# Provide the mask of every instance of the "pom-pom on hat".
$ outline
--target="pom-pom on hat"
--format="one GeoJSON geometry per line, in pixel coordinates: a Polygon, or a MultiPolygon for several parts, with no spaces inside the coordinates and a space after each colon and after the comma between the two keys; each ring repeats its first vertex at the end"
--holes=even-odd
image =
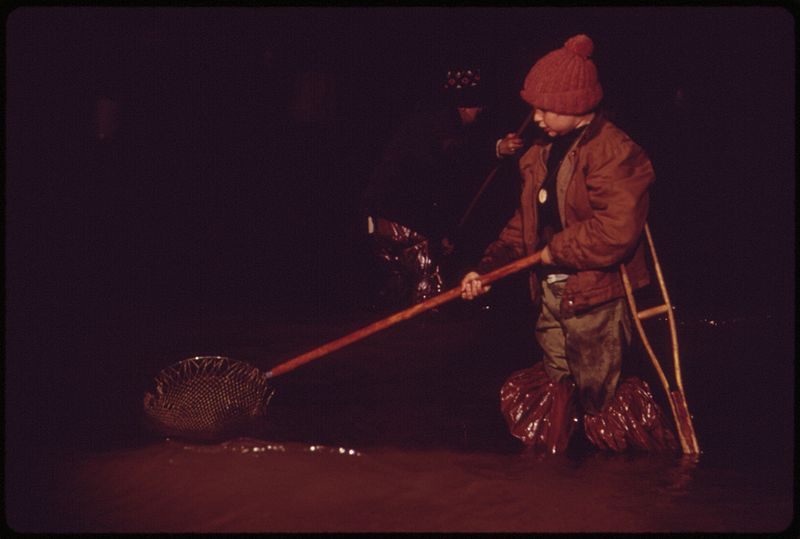
{"type": "Polygon", "coordinates": [[[584,34],[579,34],[568,39],[562,48],[552,51],[537,61],[526,76],[520,95],[527,102],[537,108],[562,114],[579,115],[591,111],[603,98],[603,90],[597,76],[597,70],[591,58],[594,48],[592,40],[584,34]]]}

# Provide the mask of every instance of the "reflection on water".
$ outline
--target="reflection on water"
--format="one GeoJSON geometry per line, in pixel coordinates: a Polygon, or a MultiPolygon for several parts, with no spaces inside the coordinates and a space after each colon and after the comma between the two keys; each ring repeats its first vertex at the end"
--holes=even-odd
{"type": "Polygon", "coordinates": [[[158,442],[146,447],[65,461],[72,471],[61,495],[54,500],[55,529],[62,531],[131,532],[397,531],[674,532],[707,531],[723,532],[776,531],[787,525],[792,512],[787,482],[771,474],[759,476],[753,469],[735,469],[716,456],[695,459],[660,455],[591,453],[573,457],[461,453],[443,450],[401,450],[390,447],[374,447],[367,450],[296,443],[275,443],[259,439],[244,438],[211,445],[193,445],[174,441],[158,442]]]}
{"type": "MultiPolygon", "coordinates": [[[[699,457],[579,451],[553,456],[523,455],[499,416],[497,389],[509,373],[532,360],[518,339],[519,327],[490,320],[426,321],[401,327],[276,380],[277,391],[268,414],[269,423],[259,436],[204,444],[145,437],[117,416],[116,428],[75,432],[93,445],[71,449],[60,438],[46,450],[16,451],[10,457],[11,526],[25,531],[124,532],[516,531],[527,532],[770,532],[785,529],[793,516],[793,360],[783,324],[776,320],[722,320],[697,318],[680,327],[684,383],[703,452],[699,457]],[[103,440],[123,431],[129,434],[114,446],[103,445],[103,440]],[[771,368],[753,368],[767,360],[771,368]]],[[[267,330],[218,325],[218,351],[267,368],[263,343],[278,334],[289,356],[343,334],[340,328],[309,322],[292,326],[273,324],[267,330]]],[[[163,365],[146,365],[150,373],[163,365]]]]}
{"type": "MultiPolygon", "coordinates": [[[[331,447],[323,445],[312,445],[296,443],[272,443],[261,440],[243,438],[235,440],[226,441],[216,445],[191,445],[181,444],[183,450],[201,453],[215,453],[226,452],[258,456],[263,453],[286,453],[287,451],[295,453],[304,452],[318,454],[324,453],[347,456],[362,456],[360,452],[352,448],[336,447],[331,447]]],[[[167,443],[176,443],[168,440],[167,443]]]]}

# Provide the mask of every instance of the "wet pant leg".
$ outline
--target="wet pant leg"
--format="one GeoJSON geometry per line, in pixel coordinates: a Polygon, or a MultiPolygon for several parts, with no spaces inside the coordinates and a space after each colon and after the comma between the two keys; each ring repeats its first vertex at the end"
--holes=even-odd
{"type": "Polygon", "coordinates": [[[657,404],[647,383],[635,377],[629,377],[620,381],[622,358],[632,339],[630,311],[624,297],[604,303],[578,315],[567,318],[560,317],[560,304],[565,282],[550,283],[542,283],[543,295],[542,314],[537,322],[536,337],[544,352],[544,367],[551,380],[574,380],[578,400],[584,412],[583,419],[584,432],[592,444],[601,449],[621,452],[631,449],[651,451],[674,451],[678,445],[667,418],[657,404]]]}
{"type": "Polygon", "coordinates": [[[560,306],[566,282],[562,281],[553,283],[542,282],[542,311],[536,325],[536,338],[544,353],[545,370],[554,381],[571,375],[576,383],[579,401],[585,411],[591,413],[598,413],[613,398],[620,376],[623,354],[631,340],[631,323],[624,297],[607,302],[578,315],[565,318],[560,315],[560,306]]]}

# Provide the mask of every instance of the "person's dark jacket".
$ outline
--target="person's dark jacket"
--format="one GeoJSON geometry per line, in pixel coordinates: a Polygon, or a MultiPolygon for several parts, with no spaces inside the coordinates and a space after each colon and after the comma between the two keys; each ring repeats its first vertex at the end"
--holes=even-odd
{"type": "Polygon", "coordinates": [[[473,125],[463,126],[456,107],[422,112],[407,120],[398,130],[385,149],[377,164],[364,197],[364,211],[369,215],[397,222],[433,240],[438,240],[452,233],[495,158],[495,139],[491,136],[480,116],[473,125]]]}

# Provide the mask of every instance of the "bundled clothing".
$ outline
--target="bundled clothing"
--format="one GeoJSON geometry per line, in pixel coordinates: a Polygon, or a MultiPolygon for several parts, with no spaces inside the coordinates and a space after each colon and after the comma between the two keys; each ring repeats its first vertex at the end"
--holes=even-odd
{"type": "Polygon", "coordinates": [[[532,449],[550,452],[564,451],[576,422],[582,417],[585,436],[598,447],[619,451],[628,449],[675,450],[675,438],[646,383],[636,378],[621,379],[622,361],[632,340],[631,319],[619,266],[625,264],[634,291],[651,281],[646,264],[643,231],[649,208],[648,190],[655,178],[652,164],[643,150],[595,107],[603,96],[594,65],[589,58],[594,47],[587,35],[570,38],[563,47],[543,57],[528,73],[521,96],[532,105],[544,131],[518,162],[523,182],[519,207],[495,241],[485,250],[476,271],[484,273],[546,248],[553,264],[541,265],[529,273],[531,298],[541,310],[536,325],[536,338],[543,351],[543,362],[512,375],[501,390],[501,407],[512,433],[532,449]],[[561,131],[544,121],[546,111],[557,124],[561,131]]]}
{"type": "Polygon", "coordinates": [[[625,263],[634,290],[649,284],[642,233],[649,203],[648,188],[654,180],[653,168],[644,151],[603,115],[598,113],[589,125],[574,132],[574,139],[536,141],[519,161],[523,182],[519,209],[481,259],[478,270],[484,273],[549,246],[555,266],[540,266],[530,273],[530,293],[540,310],[535,333],[545,359],[529,371],[515,373],[501,390],[502,407],[512,433],[530,446],[548,452],[564,451],[577,418],[583,416],[586,436],[599,447],[620,451],[630,448],[658,450],[676,448],[675,440],[646,383],[633,378],[620,382],[622,359],[632,339],[631,320],[618,265],[625,263]],[[570,144],[561,148],[564,158],[549,159],[554,146],[567,140],[570,144]],[[614,405],[623,395],[618,388],[625,387],[628,401],[614,405]],[[648,411],[638,416],[629,412],[633,401],[634,409],[648,411]]]}
{"type": "MultiPolygon", "coordinates": [[[[648,189],[655,177],[650,161],[642,149],[602,114],[598,114],[568,150],[556,174],[555,189],[558,213],[563,230],[553,236],[547,245],[558,266],[570,268],[560,312],[567,317],[611,299],[624,297],[625,291],[618,270],[619,262],[625,263],[635,290],[649,284],[642,233],[649,205],[648,189]]],[[[501,233],[499,239],[488,247],[478,267],[479,272],[484,273],[542,248],[538,219],[538,194],[548,174],[546,162],[553,142],[541,138],[534,143],[520,160],[520,169],[523,179],[520,207],[501,233]]],[[[538,279],[541,275],[542,268],[531,274],[530,288],[532,299],[537,302],[541,294],[538,279]]]]}

